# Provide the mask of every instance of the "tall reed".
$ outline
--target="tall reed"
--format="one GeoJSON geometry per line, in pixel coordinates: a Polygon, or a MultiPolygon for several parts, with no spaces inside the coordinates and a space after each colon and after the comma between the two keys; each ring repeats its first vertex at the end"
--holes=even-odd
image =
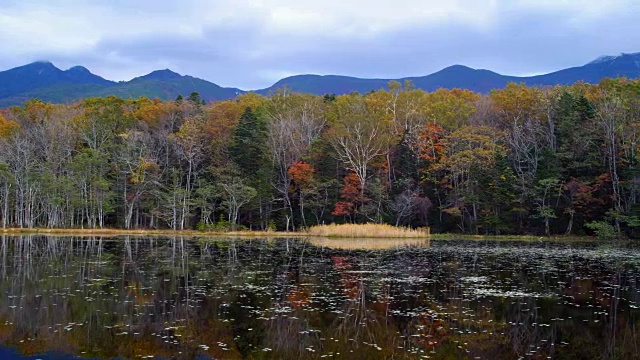
{"type": "Polygon", "coordinates": [[[385,224],[375,224],[370,223],[366,224],[340,224],[320,225],[309,228],[308,233],[313,236],[334,237],[357,238],[422,238],[430,236],[429,228],[423,228],[415,229],[403,227],[397,227],[385,224]]]}

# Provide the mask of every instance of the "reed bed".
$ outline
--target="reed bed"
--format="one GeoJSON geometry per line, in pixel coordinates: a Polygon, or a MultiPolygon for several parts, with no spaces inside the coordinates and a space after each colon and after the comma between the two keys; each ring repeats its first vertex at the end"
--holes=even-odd
{"type": "Polygon", "coordinates": [[[383,224],[375,224],[369,223],[367,224],[335,224],[314,226],[308,229],[308,234],[312,236],[351,238],[424,238],[429,237],[430,233],[429,228],[423,228],[415,229],[403,227],[399,227],[383,224]]]}
{"type": "Polygon", "coordinates": [[[51,235],[103,236],[134,235],[143,236],[147,235],[182,236],[217,236],[262,237],[314,237],[351,238],[425,238],[430,236],[429,228],[414,229],[381,224],[332,224],[328,225],[313,226],[307,232],[250,231],[235,231],[225,232],[186,230],[173,231],[165,229],[161,230],[147,229],[74,229],[24,228],[14,228],[0,229],[0,234],[7,235],[34,234],[51,235]]]}

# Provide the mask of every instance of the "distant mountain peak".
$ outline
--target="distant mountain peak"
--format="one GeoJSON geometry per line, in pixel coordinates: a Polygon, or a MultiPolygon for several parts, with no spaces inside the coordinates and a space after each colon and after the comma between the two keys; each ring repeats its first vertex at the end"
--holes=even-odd
{"type": "MultiPolygon", "coordinates": [[[[174,100],[178,94],[185,96],[195,91],[200,93],[202,100],[213,101],[230,99],[245,91],[234,88],[224,88],[205,80],[187,75],[183,76],[169,69],[157,70],[128,81],[113,82],[93,74],[84,66],[75,66],[63,71],[48,61],[35,62],[0,72],[0,108],[11,105],[18,105],[31,98],[38,98],[45,101],[60,102],[68,102],[95,96],[106,96],[111,95],[133,99],[142,96],[167,100],[174,100]]],[[[449,89],[460,88],[482,93],[487,93],[495,89],[503,88],[510,82],[524,83],[529,86],[542,86],[569,85],[578,81],[595,84],[606,78],[625,77],[631,79],[640,79],[640,53],[621,53],[623,54],[602,56],[585,65],[568,68],[549,73],[532,76],[509,76],[483,69],[476,69],[462,65],[453,65],[428,75],[389,79],[379,78],[362,78],[329,74],[323,75],[309,74],[288,76],[278,81],[269,88],[254,90],[258,94],[268,95],[281,88],[287,88],[293,91],[319,95],[326,94],[348,94],[354,92],[365,93],[387,88],[390,80],[401,82],[411,81],[416,89],[427,91],[435,91],[442,88],[449,89]]]]}
{"type": "Polygon", "coordinates": [[[614,61],[619,59],[628,58],[636,58],[640,59],[640,52],[635,52],[637,53],[622,53],[618,55],[607,55],[601,56],[590,62],[586,65],[600,64],[614,61]]]}
{"type": "Polygon", "coordinates": [[[45,60],[38,60],[28,64],[27,63],[27,67],[29,65],[49,65],[53,66],[53,63],[51,61],[45,60]]]}
{"type": "Polygon", "coordinates": [[[459,64],[455,64],[442,69],[445,70],[476,70],[474,69],[464,65],[459,64]]]}
{"type": "Polygon", "coordinates": [[[439,71],[435,72],[438,73],[452,73],[471,72],[475,72],[479,70],[464,65],[456,64],[444,68],[439,71]]]}
{"type": "Polygon", "coordinates": [[[608,62],[615,59],[616,57],[617,56],[605,55],[603,56],[601,56],[592,61],[587,64],[588,65],[598,64],[608,62]]]}
{"type": "Polygon", "coordinates": [[[179,74],[169,69],[164,69],[162,70],[157,70],[153,71],[150,73],[139,78],[141,78],[159,80],[169,80],[173,79],[182,78],[182,75],[179,74]]]}
{"type": "Polygon", "coordinates": [[[86,67],[78,65],[76,65],[66,70],[66,72],[85,73],[90,73],[90,72],[86,67]]]}
{"type": "Polygon", "coordinates": [[[40,71],[47,70],[51,70],[62,71],[56,67],[52,62],[48,61],[36,61],[31,63],[30,63],[21,67],[23,69],[40,71]]]}
{"type": "Polygon", "coordinates": [[[114,83],[92,73],[86,68],[82,66],[77,65],[70,68],[64,72],[64,73],[68,80],[74,83],[81,83],[102,84],[106,85],[114,83]]]}

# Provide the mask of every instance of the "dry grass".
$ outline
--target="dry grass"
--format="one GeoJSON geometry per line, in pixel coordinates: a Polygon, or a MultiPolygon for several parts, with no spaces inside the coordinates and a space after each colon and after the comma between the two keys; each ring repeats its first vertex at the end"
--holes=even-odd
{"type": "Polygon", "coordinates": [[[329,225],[312,226],[307,233],[312,236],[332,237],[353,238],[425,238],[430,236],[429,228],[414,229],[383,224],[333,224],[329,225]]]}
{"type": "Polygon", "coordinates": [[[130,230],[122,229],[59,229],[37,228],[16,228],[0,229],[0,234],[7,235],[24,235],[31,234],[54,235],[99,236],[108,236],[129,235],[140,236],[153,235],[176,236],[223,236],[246,237],[313,237],[370,238],[425,238],[429,236],[429,228],[415,229],[378,224],[348,224],[336,225],[313,226],[306,232],[247,231],[223,232],[216,232],[189,230],[176,231],[168,230],[134,229],[130,230]]]}
{"type": "Polygon", "coordinates": [[[168,230],[136,229],[59,229],[37,228],[8,228],[6,229],[0,229],[0,234],[7,235],[27,235],[31,234],[54,235],[98,236],[110,236],[129,235],[142,236],[153,235],[176,236],[217,236],[222,235],[226,236],[249,237],[292,237],[307,236],[306,234],[296,233],[289,233],[269,231],[245,231],[223,232],[213,232],[190,230],[182,230],[178,231],[168,230]]]}

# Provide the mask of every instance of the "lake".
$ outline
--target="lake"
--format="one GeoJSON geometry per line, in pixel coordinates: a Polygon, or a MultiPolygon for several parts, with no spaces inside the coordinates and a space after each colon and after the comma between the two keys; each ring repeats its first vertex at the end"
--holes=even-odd
{"type": "Polygon", "coordinates": [[[639,285],[640,249],[628,245],[605,242],[573,242],[569,243],[509,241],[343,240],[124,237],[2,236],[0,247],[0,358],[59,359],[77,358],[278,359],[336,358],[359,359],[627,359],[640,358],[640,294],[639,285]]]}

